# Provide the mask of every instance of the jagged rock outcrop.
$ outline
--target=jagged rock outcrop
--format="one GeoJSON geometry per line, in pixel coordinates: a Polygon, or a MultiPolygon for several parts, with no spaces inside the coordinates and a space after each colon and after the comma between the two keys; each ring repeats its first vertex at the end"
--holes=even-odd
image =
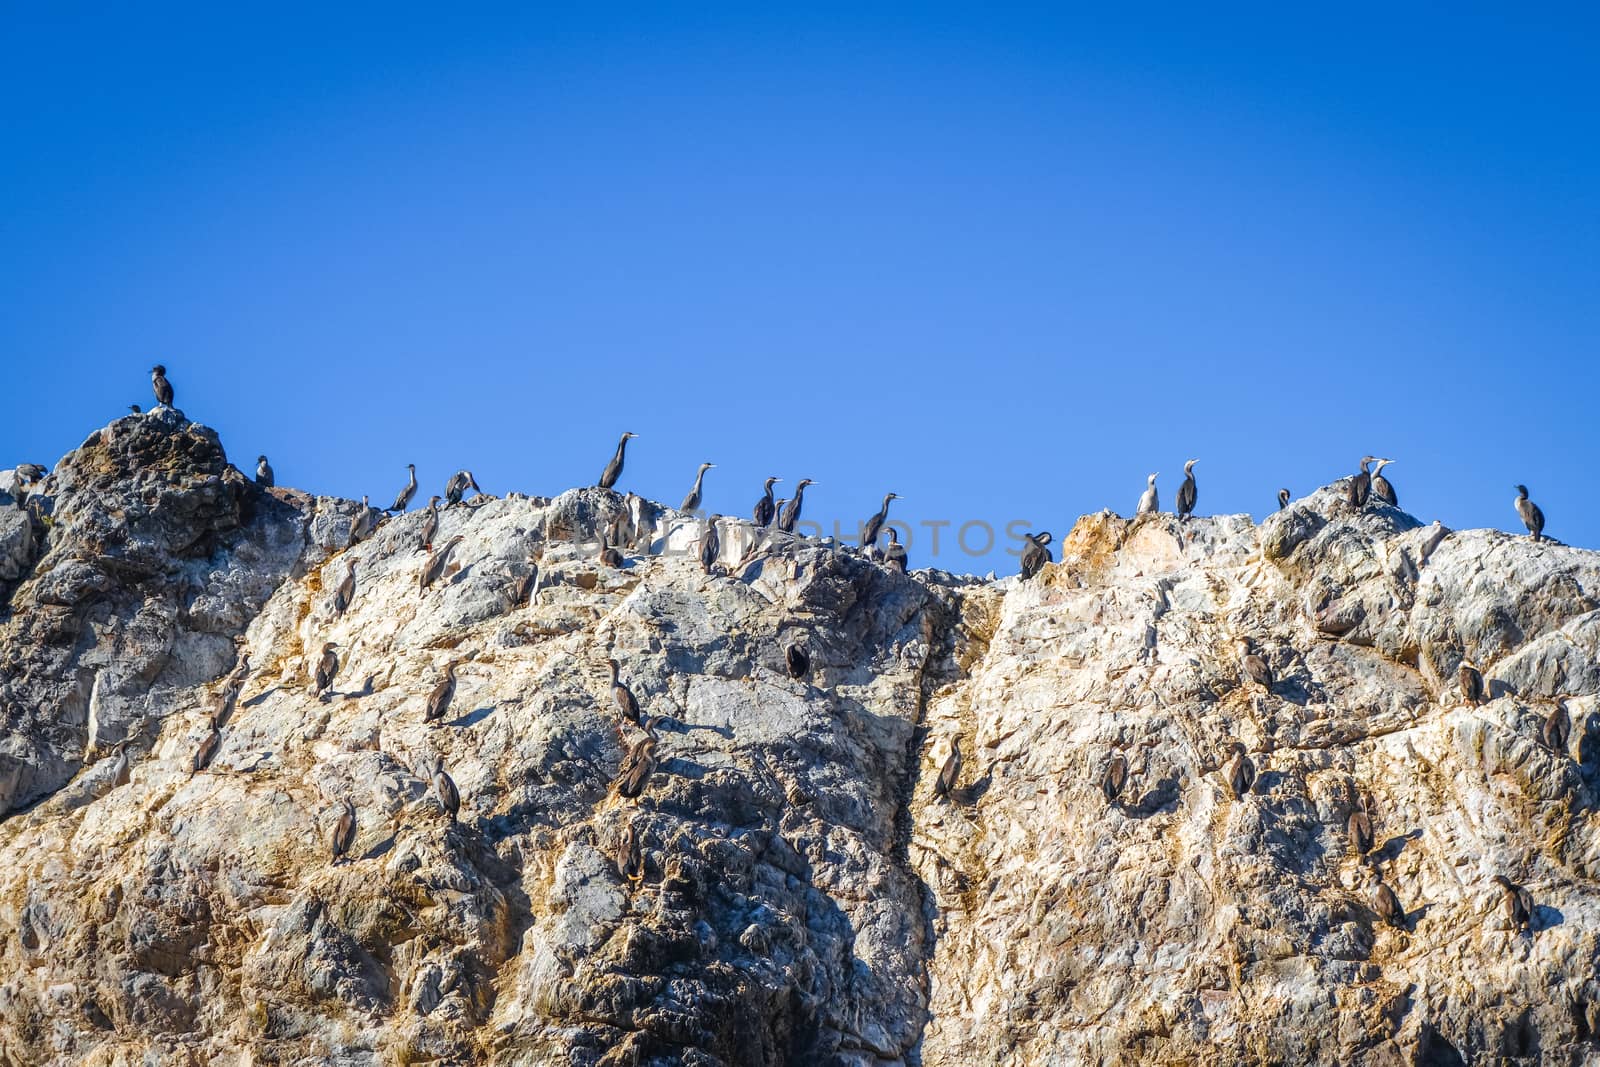
{"type": "Polygon", "coordinates": [[[1378,505],[1358,514],[1328,488],[1267,519],[1086,516],[1062,544],[1062,559],[1028,582],[896,574],[850,551],[724,521],[719,568],[702,571],[694,518],[600,489],[476,501],[443,511],[434,547],[459,536],[439,580],[422,589],[421,513],[395,517],[352,544],[356,504],[252,485],[230,466],[214,433],[165,408],[103,428],[33,490],[25,547],[3,585],[0,771],[0,1063],[972,1064],[1586,1062],[1599,1019],[1594,761],[1600,684],[1600,554],[1482,531],[1451,532],[1378,505]],[[615,713],[607,664],[613,658],[657,735],[657,762],[637,801],[618,796],[612,779],[645,730],[615,713]],[[239,655],[252,669],[204,767],[194,767],[239,655]],[[1494,874],[1528,887],[1536,906],[1531,932],[1509,929],[1494,874]],[[1489,700],[1469,707],[1455,689],[1462,657],[1484,665],[1489,700]],[[1218,770],[1237,740],[1257,775],[1236,797],[1218,770]],[[1114,750],[1127,754],[1130,780],[1109,805],[1098,777],[1114,750]],[[427,723],[424,704],[451,663],[458,682],[444,718],[427,723]],[[966,761],[950,797],[935,796],[936,771],[957,739],[966,761]],[[1371,815],[1374,850],[1356,856],[1346,828],[1356,804],[1371,815]],[[1273,671],[1270,688],[1246,682],[1238,663],[1243,640],[1273,671]],[[621,569],[598,562],[600,536],[619,531],[630,551],[621,569]],[[1546,746],[1540,729],[1554,711],[1572,722],[1564,751],[1546,746]],[[329,641],[339,665],[324,695],[310,677],[329,641]],[[1380,880],[1406,911],[1392,926],[1374,910],[1380,880]],[[441,767],[460,790],[453,821],[433,783],[441,767]],[[800,641],[811,673],[791,678],[784,651],[800,641]],[[356,592],[342,613],[333,598],[352,563],[356,592]],[[329,841],[346,811],[355,819],[339,855],[329,841]]]}

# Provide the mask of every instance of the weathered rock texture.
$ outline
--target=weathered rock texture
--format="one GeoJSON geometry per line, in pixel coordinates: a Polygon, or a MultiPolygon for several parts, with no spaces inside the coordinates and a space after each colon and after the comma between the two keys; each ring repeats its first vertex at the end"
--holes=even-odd
{"type": "Polygon", "coordinates": [[[422,590],[421,513],[399,516],[352,544],[359,505],[253,485],[229,466],[215,434],[164,408],[99,430],[0,524],[0,708],[0,960],[0,1063],[1007,1064],[1588,1063],[1600,1021],[1595,754],[1600,738],[1600,554],[1479,531],[1452,533],[1381,506],[1358,514],[1328,488],[1267,520],[1084,517],[1062,545],[1063,559],[1026,584],[895,574],[851,551],[724,522],[722,566],[708,576],[694,557],[695,520],[603,490],[476,501],[443,512],[435,548],[459,535],[442,578],[422,590]],[[614,711],[606,662],[613,659],[659,733],[659,764],[635,802],[612,787],[624,750],[644,734],[614,711]],[[207,766],[193,766],[238,655],[253,667],[207,766]],[[1493,875],[1527,886],[1537,906],[1531,933],[1510,929],[1493,875]],[[1484,666],[1492,700],[1468,707],[1455,687],[1463,655],[1484,666]],[[1259,774],[1236,798],[1217,769],[1237,739],[1259,774]],[[1248,638],[1276,674],[1270,690],[1241,682],[1237,641],[1248,638]],[[423,707],[450,661],[459,681],[448,714],[429,725],[423,707]],[[1345,827],[1358,800],[1369,810],[1378,844],[1358,858],[1345,827]],[[958,738],[966,761],[952,796],[935,796],[937,770],[958,738]],[[1097,779],[1119,747],[1133,772],[1114,805],[1097,779]],[[629,551],[622,569],[598,562],[599,536],[617,520],[629,551]],[[1564,751],[1543,746],[1539,727],[1559,707],[1573,722],[1564,751]],[[325,641],[340,659],[331,690],[319,698],[310,678],[325,641]],[[1397,893],[1406,917],[1385,925],[1372,906],[1375,879],[1397,893]],[[460,818],[451,821],[431,783],[437,765],[460,787],[460,818]],[[352,842],[337,859],[329,842],[347,800],[356,814],[352,842]],[[790,678],[783,652],[797,641],[810,653],[810,676],[790,678]],[[356,594],[342,615],[332,601],[352,562],[356,594]],[[537,567],[532,604],[515,595],[537,567]]]}

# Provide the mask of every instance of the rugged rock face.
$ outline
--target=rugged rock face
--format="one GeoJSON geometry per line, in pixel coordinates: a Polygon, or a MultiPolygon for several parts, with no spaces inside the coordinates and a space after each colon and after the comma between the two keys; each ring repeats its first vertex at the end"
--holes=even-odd
{"type": "Polygon", "coordinates": [[[395,517],[354,543],[359,505],[254,486],[229,466],[214,433],[164,409],[114,422],[65,459],[0,525],[0,696],[6,717],[0,771],[0,1063],[996,1064],[1585,1062],[1600,1050],[1594,760],[1600,729],[1600,554],[1479,531],[1454,534],[1379,505],[1359,514],[1328,488],[1255,526],[1245,518],[1084,517],[1063,545],[1063,560],[1027,583],[896,574],[850,551],[724,522],[719,567],[704,573],[693,518],[596,488],[546,498],[479,499],[441,513],[435,549],[458,537],[437,580],[423,589],[422,512],[395,517]],[[619,717],[609,685],[613,658],[657,738],[656,763],[635,800],[612,784],[646,729],[619,717]],[[1495,874],[1527,887],[1535,904],[1531,931],[1511,929],[1495,874]],[[1469,706],[1456,684],[1463,656],[1483,665],[1489,700],[1469,706]],[[1237,740],[1256,774],[1236,796],[1220,770],[1237,740]],[[958,739],[965,761],[950,796],[936,796],[937,771],[958,739]],[[1357,856],[1347,823],[1359,804],[1373,823],[1373,852],[1357,856]],[[451,663],[457,682],[448,710],[431,724],[424,710],[451,663]],[[1242,639],[1273,671],[1269,688],[1240,674],[1242,639]],[[1112,803],[1099,778],[1117,750],[1131,773],[1112,803]],[[222,691],[243,654],[252,668],[230,713],[222,691]],[[338,669],[324,694],[311,678],[328,641],[338,669]],[[598,561],[601,533],[629,548],[621,569],[598,561]],[[1376,909],[1380,882],[1406,912],[1387,924],[1376,909]],[[442,767],[460,792],[453,820],[434,772],[442,767]],[[1572,723],[1553,749],[1541,732],[1552,712],[1572,723]],[[798,643],[810,673],[791,678],[784,652],[798,643]],[[355,813],[347,848],[333,848],[345,812],[355,813]]]}

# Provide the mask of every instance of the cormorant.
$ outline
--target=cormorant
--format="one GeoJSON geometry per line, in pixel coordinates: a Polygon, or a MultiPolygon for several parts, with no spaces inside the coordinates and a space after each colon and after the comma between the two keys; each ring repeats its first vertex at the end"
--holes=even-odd
{"type": "Polygon", "coordinates": [[[1273,684],[1272,673],[1264,658],[1254,652],[1250,640],[1241,637],[1238,642],[1241,656],[1240,663],[1243,670],[1248,679],[1270,692],[1273,684]]]}
{"type": "Polygon", "coordinates": [[[482,496],[482,491],[476,482],[472,472],[465,470],[460,470],[448,479],[445,494],[447,506],[455,506],[462,502],[466,490],[470,488],[482,496]]]}
{"type": "Polygon", "coordinates": [[[657,738],[647,725],[647,734],[632,745],[625,754],[618,770],[618,791],[621,796],[633,800],[641,795],[657,764],[657,738]]]}
{"type": "Polygon", "coordinates": [[[1101,777],[1100,786],[1108,805],[1115,804],[1126,783],[1128,775],[1128,762],[1124,753],[1119,750],[1113,753],[1101,777]]]}
{"type": "Polygon", "coordinates": [[[1286,488],[1279,488],[1277,496],[1279,510],[1286,508],[1291,498],[1290,490],[1286,488]]]}
{"type": "Polygon", "coordinates": [[[1514,502],[1517,511],[1529,532],[1533,541],[1538,542],[1542,540],[1542,533],[1545,523],[1544,515],[1537,505],[1530,500],[1526,486],[1520,484],[1515,487],[1518,494],[1514,502]]]}
{"type": "Polygon", "coordinates": [[[1395,893],[1378,876],[1374,875],[1374,886],[1372,892],[1372,901],[1374,909],[1385,922],[1398,928],[1405,929],[1405,911],[1395,893]]]}
{"type": "Polygon", "coordinates": [[[602,533],[599,560],[602,565],[615,569],[620,569],[624,563],[623,555],[610,541],[607,533],[602,533]]]}
{"type": "Polygon", "coordinates": [[[1541,737],[1545,745],[1555,753],[1567,754],[1571,726],[1570,717],[1564,704],[1557,703],[1556,707],[1551,711],[1545,720],[1541,729],[1541,737]]]}
{"type": "Polygon", "coordinates": [[[438,506],[441,498],[436,495],[430,497],[425,509],[425,514],[420,532],[419,550],[432,551],[432,544],[439,527],[439,517],[438,506]]]}
{"type": "Polygon", "coordinates": [[[803,504],[803,494],[806,488],[815,483],[810,479],[802,479],[796,486],[795,495],[782,510],[779,516],[778,523],[779,529],[787,533],[793,533],[800,517],[803,504]]]}
{"type": "Polygon", "coordinates": [[[1347,835],[1358,857],[1366,855],[1372,850],[1374,843],[1373,830],[1370,819],[1364,805],[1359,803],[1352,811],[1347,822],[1347,835]]]}
{"type": "Polygon", "coordinates": [[[766,479],[764,485],[764,495],[756,502],[753,513],[754,524],[760,529],[771,525],[777,513],[774,501],[773,486],[780,478],[774,476],[766,479]]]}
{"type": "Polygon", "coordinates": [[[356,810],[352,802],[347,797],[342,803],[339,816],[330,832],[329,843],[332,860],[335,864],[347,853],[354,842],[356,830],[356,810]]]}
{"type": "Polygon", "coordinates": [[[1136,515],[1159,512],[1159,499],[1156,484],[1158,473],[1151,473],[1147,479],[1147,486],[1138,503],[1136,510],[1136,515]]]}
{"type": "Polygon", "coordinates": [[[215,723],[208,723],[207,731],[193,756],[191,771],[191,776],[207,767],[220,747],[221,735],[215,723]]]}
{"type": "Polygon", "coordinates": [[[1369,494],[1371,477],[1368,469],[1376,457],[1368,456],[1363,456],[1360,462],[1360,470],[1358,474],[1352,477],[1347,487],[1347,500],[1354,507],[1364,507],[1369,494]]]}
{"type": "Polygon", "coordinates": [[[443,810],[447,813],[451,822],[456,822],[460,806],[460,797],[456,784],[445,770],[441,761],[435,765],[435,769],[432,779],[432,785],[443,810]]]}
{"type": "Polygon", "coordinates": [[[786,667],[790,677],[797,680],[803,678],[809,673],[811,665],[809,656],[801,644],[797,642],[787,645],[785,652],[786,667]]]}
{"type": "Polygon", "coordinates": [[[1472,661],[1463,658],[1458,669],[1458,680],[1464,701],[1469,705],[1476,706],[1483,704],[1486,700],[1484,681],[1480,671],[1472,661]]]}
{"type": "Polygon", "coordinates": [[[1177,514],[1180,520],[1189,518],[1195,507],[1197,499],[1197,486],[1192,469],[1198,459],[1192,459],[1185,462],[1184,466],[1185,478],[1177,494],[1176,503],[1177,514]]]}
{"type": "Polygon", "coordinates": [[[1389,505],[1397,507],[1397,496],[1391,483],[1382,474],[1383,468],[1392,463],[1392,459],[1380,459],[1372,472],[1369,484],[1371,494],[1389,505]]]}
{"type": "Polygon", "coordinates": [[[166,368],[162,365],[156,365],[152,370],[152,386],[159,406],[172,406],[174,395],[173,389],[166,377],[166,368]]]}
{"type": "Polygon", "coordinates": [[[361,507],[352,522],[351,540],[352,544],[369,536],[375,527],[373,512],[369,502],[368,496],[364,495],[361,501],[361,507]]]}
{"type": "Polygon", "coordinates": [[[619,876],[631,881],[638,881],[643,875],[643,857],[634,825],[631,821],[623,824],[618,839],[615,852],[615,860],[619,876]]]}
{"type": "Polygon", "coordinates": [[[339,661],[335,650],[338,646],[332,642],[325,642],[321,652],[319,661],[315,669],[314,677],[315,689],[319,697],[325,697],[326,692],[331,686],[339,668],[339,661]]]}
{"type": "Polygon", "coordinates": [[[346,561],[346,572],[336,589],[332,605],[335,615],[342,616],[352,602],[355,589],[355,578],[356,562],[353,558],[346,561]]]}
{"type": "Polygon", "coordinates": [[[889,492],[883,499],[882,505],[878,512],[868,520],[863,530],[861,541],[861,548],[865,551],[870,552],[876,544],[878,537],[887,518],[891,501],[898,499],[897,493],[889,492]]]}
{"type": "Polygon", "coordinates": [[[717,526],[720,516],[713,515],[706,522],[699,544],[699,558],[705,573],[710,574],[717,561],[721,552],[720,537],[717,526]]]}
{"type": "Polygon", "coordinates": [[[1503,906],[1506,917],[1514,931],[1531,933],[1535,906],[1531,895],[1526,889],[1503,876],[1496,874],[1492,880],[1504,891],[1503,906]]]}
{"type": "Polygon", "coordinates": [[[1052,535],[1048,530],[1037,534],[1025,534],[1028,544],[1024,549],[1021,558],[1021,575],[1024,580],[1029,579],[1040,571],[1047,564],[1051,562],[1051,555],[1047,546],[1052,542],[1052,535]]]}
{"type": "Polygon", "coordinates": [[[259,456],[255,479],[257,484],[269,488],[275,486],[275,479],[274,472],[264,454],[259,456]]]}
{"type": "Polygon", "coordinates": [[[884,562],[889,569],[897,571],[902,574],[908,574],[908,557],[906,547],[899,542],[896,530],[892,526],[887,529],[888,543],[883,550],[884,562]]]}
{"type": "Polygon", "coordinates": [[[950,752],[940,770],[934,784],[934,796],[939,797],[949,797],[958,781],[962,765],[962,759],[959,743],[959,737],[952,738],[950,752]]]}
{"type": "Polygon", "coordinates": [[[444,669],[445,677],[430,692],[425,707],[424,722],[429,724],[439,721],[447,714],[456,690],[456,667],[460,661],[453,658],[447,661],[444,669]]]}
{"type": "Polygon", "coordinates": [[[699,510],[702,500],[702,491],[703,479],[707,470],[714,468],[715,464],[703,462],[699,467],[695,480],[691,489],[684,499],[679,510],[685,512],[692,512],[699,510]]]}
{"type": "Polygon", "coordinates": [[[1241,798],[1250,792],[1256,778],[1256,772],[1253,763],[1248,756],[1244,745],[1236,740],[1230,748],[1232,756],[1223,766],[1224,779],[1235,798],[1241,798]]]}
{"type": "Polygon", "coordinates": [[[601,489],[612,489],[620,477],[623,469],[626,443],[637,435],[631,432],[626,432],[621,435],[613,457],[604,469],[598,484],[601,489]]]}
{"type": "Polygon", "coordinates": [[[430,555],[423,568],[420,577],[420,588],[424,591],[443,574],[450,554],[454,547],[463,539],[461,535],[454,535],[449,539],[436,551],[430,555]]]}
{"type": "Polygon", "coordinates": [[[539,575],[538,563],[530,558],[530,568],[527,573],[515,579],[512,586],[512,594],[511,607],[519,607],[529,603],[539,575]]]}
{"type": "Polygon", "coordinates": [[[387,513],[403,512],[408,507],[415,495],[418,487],[415,475],[415,464],[407,464],[408,472],[408,484],[398,493],[392,506],[387,509],[387,513]]]}
{"type": "Polygon", "coordinates": [[[640,707],[637,700],[629,687],[619,680],[619,663],[613,658],[608,660],[613,700],[614,704],[623,718],[636,725],[641,725],[640,707]]]}

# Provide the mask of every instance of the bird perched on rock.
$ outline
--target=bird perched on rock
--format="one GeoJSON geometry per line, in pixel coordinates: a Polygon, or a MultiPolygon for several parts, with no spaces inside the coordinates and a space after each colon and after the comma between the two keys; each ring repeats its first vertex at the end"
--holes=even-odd
{"type": "Polygon", "coordinates": [[[1520,484],[1515,487],[1518,494],[1514,501],[1514,505],[1533,541],[1538,542],[1542,540],[1542,533],[1545,523],[1545,518],[1540,508],[1529,499],[1529,492],[1526,486],[1520,484]]]}
{"type": "Polygon", "coordinates": [[[1485,688],[1482,674],[1471,660],[1463,659],[1458,668],[1458,680],[1464,702],[1474,707],[1485,703],[1485,688]]]}
{"type": "Polygon", "coordinates": [[[424,591],[435,581],[443,575],[451,552],[464,539],[459,534],[450,538],[436,551],[431,554],[425,564],[419,577],[420,589],[424,591]]]}
{"type": "Polygon", "coordinates": [[[637,725],[641,723],[640,707],[636,698],[629,687],[619,680],[619,663],[614,658],[607,661],[610,671],[610,683],[614,705],[625,720],[637,725]]]}
{"type": "Polygon", "coordinates": [[[370,505],[368,496],[364,495],[361,500],[361,506],[353,520],[351,531],[351,543],[353,544],[371,535],[375,526],[373,510],[370,505]]]}
{"type": "Polygon", "coordinates": [[[703,462],[699,467],[693,486],[683,500],[679,510],[685,512],[694,512],[699,510],[702,500],[703,479],[707,471],[714,468],[715,464],[703,462]]]}
{"type": "Polygon", "coordinates": [[[602,565],[615,569],[621,569],[624,564],[624,557],[617,547],[613,544],[608,534],[603,532],[601,536],[601,546],[599,556],[599,561],[602,565]]]}
{"type": "Polygon", "coordinates": [[[460,806],[460,798],[458,789],[452,778],[445,770],[441,761],[435,765],[431,783],[438,801],[452,823],[456,821],[460,806]]]}
{"type": "Polygon", "coordinates": [[[353,558],[346,561],[346,570],[335,592],[332,605],[335,616],[342,616],[352,603],[355,589],[355,580],[356,562],[353,558]]]}
{"type": "Polygon", "coordinates": [[[865,551],[871,551],[876,544],[879,535],[886,521],[891,502],[899,497],[891,491],[884,496],[880,509],[868,519],[862,531],[861,548],[865,551]]]}
{"type": "Polygon", "coordinates": [[[1531,933],[1535,907],[1531,894],[1526,889],[1503,876],[1496,874],[1492,880],[1503,889],[1503,909],[1513,931],[1531,933]]]}
{"type": "Polygon", "coordinates": [[[1277,497],[1279,510],[1286,508],[1291,498],[1290,490],[1286,488],[1279,488],[1277,497]]]}
{"type": "Polygon", "coordinates": [[[779,529],[787,533],[794,533],[801,514],[803,503],[803,495],[806,488],[816,483],[807,478],[802,480],[797,484],[794,496],[779,513],[778,522],[779,529]]]}
{"type": "Polygon", "coordinates": [[[1051,555],[1048,547],[1052,540],[1052,534],[1048,531],[1043,531],[1038,534],[1024,534],[1028,544],[1024,547],[1021,557],[1021,577],[1025,580],[1029,579],[1039,572],[1047,564],[1051,562],[1051,555]]]}
{"type": "Polygon", "coordinates": [[[539,565],[530,555],[528,571],[514,579],[511,592],[511,607],[518,607],[531,603],[533,594],[539,575],[539,565]]]}
{"type": "Polygon", "coordinates": [[[1375,458],[1369,455],[1361,458],[1359,472],[1351,478],[1347,486],[1347,501],[1353,506],[1359,508],[1364,506],[1369,496],[1371,477],[1369,469],[1375,458]]]}
{"type": "Polygon", "coordinates": [[[1102,773],[1100,781],[1100,787],[1108,805],[1116,803],[1126,783],[1128,776],[1128,762],[1124,753],[1119,750],[1114,751],[1102,773]]]}
{"type": "Polygon", "coordinates": [[[332,861],[337,864],[340,859],[347,854],[355,840],[356,828],[356,810],[352,802],[347,797],[341,804],[338,816],[329,835],[329,844],[332,861]]]}
{"type": "Polygon", "coordinates": [[[1541,729],[1541,738],[1546,747],[1557,754],[1566,754],[1568,750],[1568,743],[1571,727],[1570,717],[1565,706],[1558,702],[1546,718],[1541,729]]]}
{"type": "Polygon", "coordinates": [[[159,406],[172,407],[174,396],[173,388],[166,377],[166,368],[162,365],[157,365],[152,368],[152,387],[159,406]]]}
{"type": "Polygon", "coordinates": [[[788,645],[785,650],[786,669],[790,677],[797,680],[804,678],[809,674],[811,667],[810,658],[802,644],[797,641],[788,645]]]}
{"type": "Polygon", "coordinates": [[[408,474],[408,483],[397,495],[393,504],[390,508],[386,509],[387,513],[404,512],[413,499],[417,491],[418,485],[415,475],[415,464],[407,464],[408,474]]]}
{"type": "Polygon", "coordinates": [[[1373,828],[1364,804],[1358,800],[1347,821],[1347,835],[1354,850],[1358,857],[1364,856],[1371,851],[1374,843],[1373,828]]]}
{"type": "Polygon", "coordinates": [[[1184,463],[1185,480],[1180,487],[1176,499],[1176,506],[1177,514],[1180,520],[1186,520],[1192,513],[1197,503],[1197,487],[1193,472],[1193,468],[1198,459],[1190,459],[1184,463]]]}
{"type": "Polygon", "coordinates": [[[936,797],[949,798],[958,782],[962,765],[959,736],[951,739],[950,751],[939,771],[934,784],[934,793],[936,797]]]}
{"type": "Polygon", "coordinates": [[[1378,875],[1373,874],[1372,905],[1379,916],[1390,925],[1401,929],[1405,928],[1405,911],[1394,891],[1384,883],[1378,875]]]}
{"type": "Polygon", "coordinates": [[[772,486],[782,479],[774,476],[766,479],[764,485],[764,495],[757,501],[753,510],[753,522],[759,529],[772,525],[777,513],[772,486]]]}
{"type": "Polygon", "coordinates": [[[142,414],[142,408],[137,404],[129,404],[129,410],[131,414],[142,414]]]}
{"type": "Polygon", "coordinates": [[[192,758],[191,776],[207,768],[218,750],[221,742],[221,734],[214,722],[208,722],[207,730],[200,742],[192,758]]]}
{"type": "Polygon", "coordinates": [[[1388,505],[1397,507],[1397,495],[1391,483],[1382,474],[1383,469],[1394,462],[1392,459],[1380,459],[1372,472],[1369,485],[1371,496],[1378,498],[1388,505]]]}
{"type": "Polygon", "coordinates": [[[448,660],[444,668],[444,677],[430,692],[425,705],[424,722],[431,725],[443,719],[448,712],[457,688],[456,669],[461,660],[453,658],[448,660]]]}
{"type": "Polygon", "coordinates": [[[440,500],[439,496],[435,495],[430,497],[425,507],[423,520],[419,535],[419,550],[431,551],[439,528],[439,514],[438,507],[440,500]]]}
{"type": "Polygon", "coordinates": [[[896,530],[892,526],[887,529],[888,544],[884,547],[883,554],[884,563],[887,568],[902,574],[908,574],[908,557],[906,547],[899,542],[896,530]]]}
{"type": "Polygon", "coordinates": [[[714,515],[707,520],[699,542],[698,553],[704,572],[710,574],[720,555],[721,550],[720,537],[717,526],[720,516],[714,515]]]}
{"type": "Polygon", "coordinates": [[[1147,486],[1138,503],[1136,510],[1136,515],[1151,514],[1159,511],[1159,498],[1156,483],[1158,472],[1150,474],[1147,478],[1147,486]]]}
{"type": "Polygon", "coordinates": [[[1237,643],[1240,651],[1240,665],[1246,678],[1270,693],[1273,683],[1272,672],[1263,657],[1256,653],[1248,638],[1240,638],[1237,643]]]}
{"type": "Polygon", "coordinates": [[[257,484],[269,488],[275,486],[275,476],[266,456],[264,454],[259,456],[255,479],[257,484]]]}
{"type": "Polygon", "coordinates": [[[447,482],[445,497],[448,506],[454,506],[462,503],[466,489],[471,489],[481,495],[482,491],[476,482],[472,472],[465,470],[460,470],[451,476],[447,482]]]}
{"type": "Polygon", "coordinates": [[[1250,792],[1256,779],[1256,771],[1253,763],[1248,756],[1244,745],[1236,740],[1230,747],[1231,756],[1223,766],[1222,770],[1225,782],[1236,799],[1242,798],[1250,792]]]}
{"type": "Polygon", "coordinates": [[[339,660],[335,650],[338,646],[333,642],[325,642],[315,669],[314,680],[315,689],[319,697],[324,699],[336,676],[339,668],[339,660]]]}
{"type": "Polygon", "coordinates": [[[658,759],[656,751],[658,742],[652,726],[647,720],[645,724],[646,735],[638,740],[627,750],[619,767],[617,784],[619,795],[629,799],[635,799],[641,795],[657,765],[658,759]]]}
{"type": "Polygon", "coordinates": [[[598,483],[599,487],[605,489],[612,489],[618,481],[623,470],[625,458],[625,449],[629,440],[638,436],[631,432],[624,432],[620,438],[613,456],[604,469],[598,483]]]}
{"type": "Polygon", "coordinates": [[[634,824],[630,821],[624,823],[619,833],[615,853],[615,861],[619,876],[631,881],[638,881],[644,874],[642,853],[634,824]]]}

